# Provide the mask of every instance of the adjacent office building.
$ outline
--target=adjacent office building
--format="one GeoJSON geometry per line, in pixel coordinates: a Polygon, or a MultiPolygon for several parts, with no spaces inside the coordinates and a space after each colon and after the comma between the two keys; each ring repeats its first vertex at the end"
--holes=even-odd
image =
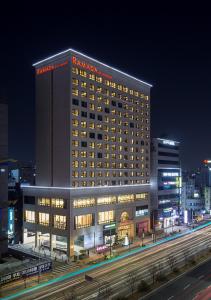
{"type": "Polygon", "coordinates": [[[8,239],[7,232],[7,221],[8,213],[7,208],[8,202],[7,204],[8,194],[8,169],[7,165],[8,145],[8,108],[7,104],[4,99],[0,99],[0,257],[5,254],[6,254],[7,250],[8,239]]]}
{"type": "Polygon", "coordinates": [[[52,251],[59,249],[71,256],[83,249],[94,248],[99,245],[104,245],[111,240],[132,240],[136,235],[140,235],[150,229],[149,215],[150,169],[150,91],[151,85],[116,69],[100,62],[74,50],[71,49],[45,59],[34,64],[36,77],[36,186],[24,187],[24,243],[38,247],[42,245],[47,247],[52,251]]]}
{"type": "Polygon", "coordinates": [[[153,138],[151,148],[151,208],[153,220],[152,219],[153,226],[157,227],[157,229],[165,229],[172,226],[179,217],[180,211],[181,178],[181,170],[179,152],[179,142],[174,141],[165,139],[157,138],[153,138]]]}

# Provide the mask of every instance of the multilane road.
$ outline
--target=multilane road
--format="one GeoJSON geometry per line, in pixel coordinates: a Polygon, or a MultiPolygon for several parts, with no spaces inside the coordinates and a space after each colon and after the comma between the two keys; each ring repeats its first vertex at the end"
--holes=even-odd
{"type": "Polygon", "coordinates": [[[190,300],[195,299],[193,300],[211,299],[211,292],[210,288],[206,288],[211,285],[211,259],[197,267],[193,270],[187,273],[182,276],[177,280],[176,280],[171,283],[165,285],[161,288],[152,292],[150,295],[144,298],[144,300],[179,300],[183,299],[190,300]]]}
{"type": "Polygon", "coordinates": [[[171,237],[168,241],[164,243],[159,241],[154,247],[149,247],[144,251],[140,251],[140,249],[131,250],[131,252],[123,255],[124,259],[113,259],[110,263],[106,262],[77,271],[60,277],[49,282],[24,291],[23,293],[19,293],[3,298],[4,300],[15,299],[37,300],[46,299],[64,299],[64,293],[70,293],[71,289],[77,295],[77,299],[85,299],[87,300],[95,298],[102,289],[104,289],[104,293],[112,293],[112,295],[116,295],[122,293],[125,295],[130,294],[132,286],[130,286],[129,282],[133,281],[135,282],[142,279],[149,281],[151,280],[152,270],[149,269],[153,266],[159,267],[160,270],[168,270],[170,267],[169,263],[170,257],[174,257],[178,265],[181,264],[188,255],[193,255],[199,251],[211,246],[211,226],[203,225],[200,230],[195,230],[191,233],[183,235],[178,238],[171,237]],[[84,276],[85,273],[95,279],[90,282],[85,281],[84,276]]]}

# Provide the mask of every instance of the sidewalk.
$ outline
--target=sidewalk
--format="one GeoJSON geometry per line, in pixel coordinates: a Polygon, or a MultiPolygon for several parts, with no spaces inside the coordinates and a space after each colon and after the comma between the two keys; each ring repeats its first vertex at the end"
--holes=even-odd
{"type": "MultiPolygon", "coordinates": [[[[110,255],[110,250],[108,247],[108,249],[105,253],[101,254],[97,254],[95,250],[96,249],[90,249],[89,252],[89,257],[87,258],[82,259],[80,262],[81,265],[94,263],[105,259],[105,255],[108,256],[110,255]]],[[[142,246],[142,239],[140,238],[135,238],[132,243],[128,246],[124,246],[120,245],[113,247],[112,248],[113,253],[116,255],[126,252],[131,249],[137,248],[141,246],[142,246]]],[[[173,233],[175,234],[179,232],[184,232],[190,229],[188,227],[184,225],[178,226],[175,225],[173,228],[173,233]]],[[[157,241],[172,234],[172,227],[169,227],[167,231],[168,232],[163,232],[157,235],[156,236],[156,241],[157,241]]],[[[153,243],[151,234],[147,235],[146,235],[143,241],[143,245],[148,245],[153,243]]]]}

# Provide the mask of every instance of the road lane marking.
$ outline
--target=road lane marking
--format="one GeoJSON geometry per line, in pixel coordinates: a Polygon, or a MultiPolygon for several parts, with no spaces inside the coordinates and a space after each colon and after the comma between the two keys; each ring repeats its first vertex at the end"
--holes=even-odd
{"type": "Polygon", "coordinates": [[[172,299],[174,296],[173,294],[172,296],[167,299],[168,300],[172,299]]]}
{"type": "Polygon", "coordinates": [[[185,286],[184,289],[184,290],[188,288],[191,284],[189,284],[185,286]]]}
{"type": "Polygon", "coordinates": [[[199,280],[203,278],[205,276],[203,275],[202,275],[198,277],[199,280]]]}

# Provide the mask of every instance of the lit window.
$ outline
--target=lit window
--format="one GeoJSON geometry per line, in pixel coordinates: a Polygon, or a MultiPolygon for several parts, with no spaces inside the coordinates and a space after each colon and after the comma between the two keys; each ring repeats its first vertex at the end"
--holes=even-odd
{"type": "Polygon", "coordinates": [[[100,77],[96,76],[96,81],[100,83],[102,83],[102,77],[100,77]]]}
{"type": "Polygon", "coordinates": [[[86,77],[87,76],[87,72],[83,70],[79,70],[80,77],[81,76],[86,77]]]}
{"type": "Polygon", "coordinates": [[[79,164],[79,162],[78,161],[74,161],[73,160],[72,165],[74,168],[78,168],[79,164]]]}
{"type": "Polygon", "coordinates": [[[95,147],[95,143],[94,142],[90,142],[89,147],[94,149],[95,147]]]}
{"type": "Polygon", "coordinates": [[[55,215],[54,214],[53,219],[54,228],[60,229],[64,229],[65,231],[66,227],[66,216],[59,215],[55,215]]]}
{"type": "Polygon", "coordinates": [[[87,157],[87,152],[86,151],[82,151],[81,153],[81,157],[87,157]]]}
{"type": "Polygon", "coordinates": [[[114,221],[114,211],[106,211],[102,212],[99,212],[98,215],[98,224],[110,223],[110,222],[114,221]]]}
{"type": "Polygon", "coordinates": [[[90,84],[90,90],[93,91],[94,91],[95,87],[94,84],[90,84]]]}
{"type": "Polygon", "coordinates": [[[126,195],[119,195],[118,198],[118,203],[127,202],[133,202],[135,198],[134,195],[135,194],[128,194],[126,195]]]}
{"type": "Polygon", "coordinates": [[[72,94],[76,96],[78,96],[78,89],[76,88],[72,88],[72,94]]]}
{"type": "Polygon", "coordinates": [[[87,128],[87,122],[85,121],[81,121],[81,127],[83,128],[87,128]]]}
{"type": "Polygon", "coordinates": [[[78,136],[78,130],[72,130],[72,135],[74,136],[78,136]]]}
{"type": "Polygon", "coordinates": [[[90,94],[89,97],[89,99],[93,101],[94,99],[95,101],[95,95],[94,94],[90,94]]]}
{"type": "Polygon", "coordinates": [[[79,110],[77,109],[72,109],[72,115],[77,116],[79,115],[79,110]]]}
{"type": "Polygon", "coordinates": [[[43,206],[50,206],[50,198],[38,198],[38,205],[43,206]]]}
{"type": "Polygon", "coordinates": [[[94,225],[94,218],[92,214],[85,214],[87,215],[83,215],[75,216],[75,227],[76,229],[89,227],[93,225],[94,225]]]}
{"type": "Polygon", "coordinates": [[[46,226],[49,226],[49,214],[47,213],[43,213],[39,212],[39,224],[46,226]]]}
{"type": "Polygon", "coordinates": [[[83,199],[77,199],[73,200],[73,207],[76,208],[87,207],[95,205],[95,198],[83,198],[85,199],[81,198],[83,199]]]}
{"type": "Polygon", "coordinates": [[[76,127],[78,126],[79,122],[77,119],[73,119],[72,121],[72,125],[76,127]]]}
{"type": "Polygon", "coordinates": [[[72,80],[73,85],[78,85],[79,81],[78,79],[74,78],[72,80]]]}
{"type": "Polygon", "coordinates": [[[35,211],[26,210],[25,213],[25,222],[31,223],[35,223],[35,211]]]}
{"type": "Polygon", "coordinates": [[[81,97],[87,97],[87,92],[86,91],[82,91],[81,93],[81,97]]]}
{"type": "Polygon", "coordinates": [[[95,80],[95,75],[91,73],[89,75],[89,79],[94,80],[95,80]]]}
{"type": "Polygon", "coordinates": [[[74,74],[78,74],[79,72],[78,73],[78,68],[74,67],[72,67],[72,71],[74,74]]]}
{"type": "Polygon", "coordinates": [[[72,140],[72,146],[77,147],[79,146],[79,142],[76,140],[72,140]]]}
{"type": "Polygon", "coordinates": [[[116,203],[116,196],[105,196],[103,197],[98,197],[97,200],[97,205],[111,204],[116,203]]]}
{"type": "Polygon", "coordinates": [[[81,83],[81,87],[86,88],[87,84],[86,82],[82,81],[81,83]]]}
{"type": "Polygon", "coordinates": [[[78,150],[72,150],[72,157],[78,157],[78,150]]]}
{"type": "Polygon", "coordinates": [[[81,131],[81,135],[80,133],[81,137],[87,137],[87,132],[85,131],[81,131]]]}
{"type": "Polygon", "coordinates": [[[51,199],[52,203],[52,207],[59,208],[64,208],[65,206],[65,204],[64,199],[58,198],[53,198],[51,199]]]}
{"type": "Polygon", "coordinates": [[[72,175],[74,178],[78,178],[79,174],[79,172],[78,171],[74,171],[73,170],[72,175]]]}

